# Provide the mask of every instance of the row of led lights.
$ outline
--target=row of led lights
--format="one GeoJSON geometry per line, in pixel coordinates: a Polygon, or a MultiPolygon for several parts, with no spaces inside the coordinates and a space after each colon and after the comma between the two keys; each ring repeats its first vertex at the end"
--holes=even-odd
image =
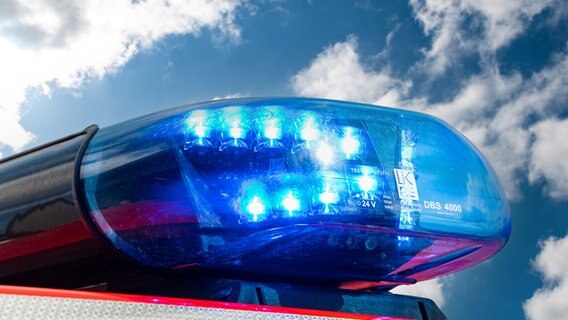
{"type": "Polygon", "coordinates": [[[218,110],[196,110],[190,113],[186,120],[186,133],[190,137],[188,144],[192,146],[209,147],[218,147],[222,150],[229,148],[248,148],[253,147],[247,138],[255,137],[257,142],[254,147],[256,151],[266,148],[285,148],[286,131],[292,142],[292,153],[301,149],[313,149],[316,157],[324,163],[330,163],[334,160],[335,150],[332,146],[336,145],[348,160],[359,156],[363,146],[358,128],[348,126],[341,128],[341,132],[337,134],[331,130],[323,131],[321,123],[315,114],[306,112],[291,123],[279,110],[264,109],[260,112],[254,114],[258,117],[252,119],[250,110],[239,107],[229,107],[218,110]],[[290,130],[284,130],[287,125],[290,130]],[[220,144],[215,143],[220,139],[220,144]]]}
{"type": "MultiPolygon", "coordinates": [[[[322,190],[313,197],[306,197],[306,192],[298,188],[285,188],[279,192],[274,192],[275,197],[270,197],[264,186],[260,183],[256,183],[243,193],[243,200],[240,204],[240,211],[250,217],[252,221],[258,221],[266,219],[272,211],[273,208],[279,211],[284,212],[286,216],[293,217],[306,213],[311,214],[315,212],[310,209],[311,202],[319,209],[314,211],[325,214],[333,214],[338,212],[337,206],[341,199],[340,191],[333,187],[328,179],[324,184],[322,190]]],[[[375,176],[371,175],[364,169],[362,174],[356,178],[354,185],[362,195],[363,200],[378,189],[378,182],[375,176]]]]}

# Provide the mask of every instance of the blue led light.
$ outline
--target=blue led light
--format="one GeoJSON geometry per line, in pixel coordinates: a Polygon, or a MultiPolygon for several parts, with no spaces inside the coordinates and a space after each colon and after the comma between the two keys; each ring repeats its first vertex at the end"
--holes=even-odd
{"type": "Polygon", "coordinates": [[[303,116],[300,122],[299,127],[299,140],[306,143],[306,148],[310,149],[312,141],[317,141],[320,137],[320,125],[313,114],[308,113],[303,116]]]}
{"type": "Polygon", "coordinates": [[[295,153],[301,150],[311,150],[317,146],[320,139],[323,136],[322,131],[322,126],[324,125],[319,117],[314,112],[302,112],[297,116],[293,126],[294,130],[293,134],[294,138],[291,151],[295,153]]]}
{"type": "Polygon", "coordinates": [[[315,277],[338,283],[354,279],[376,281],[399,279],[420,281],[473,265],[495,254],[505,244],[510,232],[510,217],[504,195],[495,174],[484,158],[464,137],[444,123],[430,116],[407,111],[334,101],[309,99],[245,99],[216,101],[151,115],[99,130],[89,144],[81,164],[81,196],[88,209],[86,214],[117,249],[135,262],[160,269],[173,269],[190,264],[211,270],[273,275],[283,279],[315,277]],[[456,251],[468,253],[479,252],[455,264],[448,264],[461,257],[456,251]],[[443,261],[436,265],[425,261],[443,261]]]}
{"type": "Polygon", "coordinates": [[[255,128],[258,134],[258,138],[262,140],[279,140],[283,138],[284,133],[284,129],[283,129],[286,118],[285,114],[280,107],[276,106],[269,106],[267,107],[259,108],[255,114],[254,118],[255,128]]]}
{"type": "Polygon", "coordinates": [[[278,107],[269,107],[259,112],[259,116],[255,123],[257,134],[257,144],[255,147],[255,151],[259,151],[265,148],[284,148],[283,140],[284,136],[284,117],[278,107]]]}
{"type": "Polygon", "coordinates": [[[194,131],[195,135],[199,138],[203,138],[208,137],[208,128],[207,128],[202,125],[197,125],[199,126],[194,127],[194,131]]]}
{"type": "Polygon", "coordinates": [[[280,139],[282,135],[282,133],[281,129],[273,126],[270,126],[265,128],[265,137],[270,140],[273,140],[280,139]]]}
{"type": "Polygon", "coordinates": [[[314,141],[318,139],[320,135],[319,129],[315,126],[314,121],[311,117],[309,120],[308,119],[302,128],[301,127],[300,135],[302,140],[307,141],[314,141]]]}
{"type": "Polygon", "coordinates": [[[266,139],[272,140],[281,139],[282,137],[282,130],[280,121],[277,119],[269,119],[264,122],[264,135],[266,139]]]}
{"type": "Polygon", "coordinates": [[[281,203],[283,207],[286,211],[288,211],[289,216],[293,216],[295,211],[299,211],[301,207],[301,203],[299,199],[298,199],[293,195],[291,191],[289,191],[286,196],[282,201],[281,203]]]}
{"type": "Polygon", "coordinates": [[[222,134],[223,141],[221,145],[221,151],[229,147],[238,148],[245,148],[249,147],[249,143],[246,139],[250,128],[250,112],[245,108],[238,106],[230,106],[222,109],[221,117],[221,121],[223,129],[223,136],[222,134]]]}
{"type": "Polygon", "coordinates": [[[242,194],[237,198],[240,203],[240,208],[244,214],[250,218],[254,222],[256,222],[265,219],[267,214],[270,209],[270,205],[269,198],[266,191],[265,187],[262,183],[256,182],[250,182],[242,187],[243,189],[242,194]]]}
{"type": "Polygon", "coordinates": [[[351,158],[359,153],[361,144],[356,135],[354,128],[348,127],[343,129],[343,137],[341,140],[341,148],[347,159],[351,158]]]}
{"type": "Polygon", "coordinates": [[[314,200],[317,204],[316,209],[321,213],[326,214],[339,213],[340,203],[340,192],[348,192],[344,180],[340,174],[332,172],[325,172],[322,177],[318,177],[322,184],[317,188],[314,196],[314,200]]]}
{"type": "Polygon", "coordinates": [[[240,126],[240,122],[236,120],[232,123],[232,125],[229,129],[229,136],[234,139],[240,139],[244,138],[246,133],[245,131],[246,130],[241,127],[240,126]]]}
{"type": "Polygon", "coordinates": [[[213,146],[213,141],[211,140],[211,136],[215,122],[213,117],[211,115],[207,110],[195,110],[189,114],[186,120],[186,124],[187,128],[186,133],[191,137],[187,142],[188,145],[207,146],[213,146]]]}
{"type": "Polygon", "coordinates": [[[258,216],[266,213],[266,209],[265,204],[264,204],[259,196],[253,196],[250,202],[247,204],[246,209],[249,214],[253,216],[253,221],[258,221],[258,216]]]}
{"type": "Polygon", "coordinates": [[[330,206],[330,205],[337,204],[339,201],[339,194],[335,192],[330,192],[329,188],[330,190],[329,184],[326,184],[325,191],[319,194],[319,201],[324,204],[324,208],[323,213],[327,214],[331,213],[330,206]]]}
{"type": "Polygon", "coordinates": [[[368,170],[364,169],[363,168],[363,173],[358,179],[358,184],[361,190],[365,192],[371,192],[376,190],[377,186],[377,181],[374,177],[370,176],[368,170]]]}
{"type": "Polygon", "coordinates": [[[329,192],[329,190],[327,190],[324,192],[319,194],[319,199],[323,204],[327,205],[332,204],[336,204],[339,200],[339,194],[334,192],[329,192]]]}
{"type": "Polygon", "coordinates": [[[334,152],[335,154],[334,150],[330,144],[324,141],[323,141],[321,142],[320,142],[316,151],[315,154],[320,163],[325,166],[325,165],[329,165],[333,163],[335,157],[334,152]]]}

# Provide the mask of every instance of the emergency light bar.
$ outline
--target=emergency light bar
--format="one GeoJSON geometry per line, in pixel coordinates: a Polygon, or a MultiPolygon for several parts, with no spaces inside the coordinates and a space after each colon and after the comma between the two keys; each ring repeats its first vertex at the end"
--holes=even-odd
{"type": "Polygon", "coordinates": [[[80,134],[0,162],[0,264],[10,267],[0,269],[0,279],[45,265],[68,261],[77,255],[87,258],[100,250],[100,238],[134,264],[155,270],[213,270],[297,279],[320,279],[334,282],[345,288],[407,284],[448,274],[482,262],[497,253],[507,241],[511,228],[509,209],[497,177],[487,161],[467,139],[439,119],[415,112],[330,100],[286,98],[222,100],[197,104],[164,111],[97,130],[93,127],[80,134]]]}

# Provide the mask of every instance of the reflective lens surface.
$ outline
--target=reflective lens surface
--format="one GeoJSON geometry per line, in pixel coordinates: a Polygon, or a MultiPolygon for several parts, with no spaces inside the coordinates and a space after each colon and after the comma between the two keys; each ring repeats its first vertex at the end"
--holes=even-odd
{"type": "Polygon", "coordinates": [[[81,171],[84,195],[92,220],[118,250],[139,263],[158,268],[197,267],[297,277],[320,278],[340,281],[355,280],[402,282],[407,283],[453,272],[483,261],[497,252],[509,237],[511,225],[509,210],[497,178],[487,162],[463,136],[436,118],[413,112],[336,101],[307,99],[239,99],[218,101],[169,110],[101,129],[92,140],[83,160],[81,171]]]}

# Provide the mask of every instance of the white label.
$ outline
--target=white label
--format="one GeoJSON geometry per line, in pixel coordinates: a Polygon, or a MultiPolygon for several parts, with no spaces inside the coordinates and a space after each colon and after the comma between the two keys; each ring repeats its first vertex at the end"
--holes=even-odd
{"type": "Polygon", "coordinates": [[[413,171],[406,170],[402,169],[394,169],[395,178],[398,191],[399,198],[406,200],[419,200],[417,186],[413,171]]]}

